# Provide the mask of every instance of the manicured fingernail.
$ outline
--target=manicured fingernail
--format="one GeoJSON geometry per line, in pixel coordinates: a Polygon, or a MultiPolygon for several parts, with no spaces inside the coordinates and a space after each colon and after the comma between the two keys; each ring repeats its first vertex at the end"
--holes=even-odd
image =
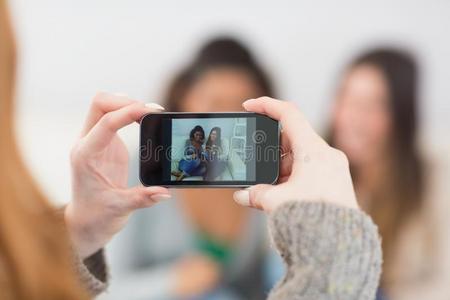
{"type": "Polygon", "coordinates": [[[152,200],[157,201],[157,202],[167,200],[171,198],[171,195],[165,194],[157,194],[152,196],[151,195],[152,200]]]}
{"type": "Polygon", "coordinates": [[[249,191],[247,190],[240,190],[236,192],[235,192],[233,196],[235,201],[236,202],[241,205],[246,206],[250,206],[250,198],[249,191]]]}
{"type": "Polygon", "coordinates": [[[147,108],[159,110],[164,110],[166,109],[162,106],[156,103],[146,103],[145,105],[147,108]]]}
{"type": "Polygon", "coordinates": [[[123,97],[128,97],[128,95],[124,93],[113,93],[114,96],[123,97]]]}
{"type": "Polygon", "coordinates": [[[253,99],[252,97],[252,99],[248,99],[243,102],[242,105],[243,105],[247,102],[255,99],[253,99]]]}

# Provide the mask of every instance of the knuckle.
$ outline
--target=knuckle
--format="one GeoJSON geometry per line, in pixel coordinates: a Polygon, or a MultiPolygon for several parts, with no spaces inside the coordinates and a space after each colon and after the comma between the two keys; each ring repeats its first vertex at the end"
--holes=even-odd
{"type": "Polygon", "coordinates": [[[97,92],[93,98],[92,102],[92,106],[97,107],[101,107],[105,100],[107,93],[103,92],[97,92]]]}
{"type": "Polygon", "coordinates": [[[317,144],[316,149],[312,155],[317,159],[321,160],[332,160],[332,155],[331,151],[327,147],[323,147],[317,144]]]}
{"type": "Polygon", "coordinates": [[[112,112],[108,113],[106,113],[106,114],[102,116],[100,121],[103,126],[108,128],[113,126],[114,121],[114,117],[112,112]]]}
{"type": "Polygon", "coordinates": [[[250,206],[254,208],[261,209],[263,209],[262,208],[268,200],[268,198],[267,191],[263,190],[255,189],[250,189],[250,196],[249,198],[250,206]]]}
{"type": "Polygon", "coordinates": [[[300,112],[297,106],[294,102],[290,101],[280,101],[282,106],[283,111],[289,116],[297,120],[302,120],[303,122],[303,119],[299,113],[300,112]]]}
{"type": "Polygon", "coordinates": [[[261,102],[264,108],[265,106],[266,110],[270,104],[274,101],[274,99],[267,96],[262,96],[264,97],[260,97],[259,99],[261,102]]]}
{"type": "Polygon", "coordinates": [[[332,149],[333,155],[333,159],[337,162],[342,166],[348,166],[349,164],[349,163],[348,159],[346,155],[343,151],[330,147],[332,149]]]}
{"type": "Polygon", "coordinates": [[[137,208],[141,208],[144,207],[145,203],[145,200],[143,196],[138,193],[136,193],[136,195],[131,196],[130,202],[133,203],[133,207],[137,208]]]}
{"type": "Polygon", "coordinates": [[[139,208],[144,208],[150,206],[154,203],[149,196],[148,196],[141,192],[136,192],[135,195],[133,195],[131,200],[134,205],[134,207],[139,208]]]}
{"type": "Polygon", "coordinates": [[[267,102],[273,100],[271,97],[265,96],[263,96],[259,98],[261,101],[267,102]]]}
{"type": "Polygon", "coordinates": [[[127,112],[132,114],[137,112],[141,112],[144,107],[144,103],[140,101],[130,102],[128,109],[129,111],[127,112]]]}
{"type": "Polygon", "coordinates": [[[89,152],[83,144],[83,140],[80,140],[73,146],[70,152],[70,162],[72,166],[78,166],[83,164],[87,162],[89,158],[89,152]]]}

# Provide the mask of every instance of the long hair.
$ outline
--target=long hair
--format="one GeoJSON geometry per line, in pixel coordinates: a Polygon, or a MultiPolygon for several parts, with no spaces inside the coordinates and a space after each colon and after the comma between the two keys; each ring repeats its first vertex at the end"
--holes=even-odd
{"type": "Polygon", "coordinates": [[[224,67],[231,67],[242,70],[251,76],[260,90],[261,94],[256,96],[274,96],[273,88],[269,78],[255,59],[249,50],[245,46],[235,39],[227,37],[218,37],[208,42],[200,49],[192,63],[190,64],[178,74],[175,77],[168,87],[165,98],[165,107],[170,111],[181,111],[181,104],[187,93],[190,89],[204,73],[212,69],[224,67]]]}
{"type": "MultiPolygon", "coordinates": [[[[384,267],[383,280],[389,275],[392,257],[399,231],[404,224],[414,215],[419,212],[423,200],[424,188],[424,164],[416,145],[417,125],[418,116],[417,105],[418,69],[414,57],[404,51],[393,49],[376,49],[358,57],[350,66],[349,70],[362,65],[369,65],[378,69],[382,74],[387,84],[389,99],[389,104],[392,126],[387,152],[385,173],[371,192],[371,200],[368,212],[378,226],[383,240],[384,267]]],[[[358,183],[358,171],[351,166],[354,183],[358,183]]],[[[333,146],[333,128],[330,141],[333,146]]]]}
{"type": "Polygon", "coordinates": [[[213,127],[210,131],[207,141],[206,146],[206,150],[209,150],[213,145],[213,143],[211,139],[211,134],[214,130],[216,133],[216,140],[214,144],[215,146],[219,147],[220,150],[221,148],[221,128],[219,127],[213,127]]]}
{"type": "Polygon", "coordinates": [[[200,132],[202,135],[202,141],[204,141],[205,135],[204,129],[199,125],[196,125],[190,132],[189,136],[191,141],[194,139],[194,136],[196,132],[200,132]]]}
{"type": "Polygon", "coordinates": [[[87,299],[87,295],[82,289],[74,273],[73,261],[62,216],[58,216],[56,210],[50,206],[28,172],[19,154],[14,135],[14,101],[15,60],[15,46],[6,1],[0,0],[0,138],[1,142],[0,153],[0,279],[1,299],[87,299]]]}

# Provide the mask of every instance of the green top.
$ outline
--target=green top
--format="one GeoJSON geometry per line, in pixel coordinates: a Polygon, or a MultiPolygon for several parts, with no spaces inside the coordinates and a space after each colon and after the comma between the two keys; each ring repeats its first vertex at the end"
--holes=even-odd
{"type": "Polygon", "coordinates": [[[222,265],[226,265],[232,255],[233,250],[231,245],[229,243],[221,241],[212,237],[212,236],[203,231],[200,230],[196,232],[195,241],[195,248],[202,253],[216,261],[222,265]]]}

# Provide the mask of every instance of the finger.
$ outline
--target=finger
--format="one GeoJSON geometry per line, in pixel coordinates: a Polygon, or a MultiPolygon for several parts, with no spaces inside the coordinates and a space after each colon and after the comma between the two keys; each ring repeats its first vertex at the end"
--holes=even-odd
{"type": "Polygon", "coordinates": [[[256,99],[251,99],[244,102],[243,105],[246,110],[267,115],[268,116],[280,121],[282,129],[282,139],[285,140],[284,145],[288,145],[292,153],[293,162],[292,167],[292,176],[296,176],[299,172],[301,161],[295,158],[302,157],[302,153],[307,153],[319,145],[320,146],[327,145],[325,141],[318,135],[315,132],[298,108],[292,103],[278,100],[266,97],[256,99]]]}
{"type": "Polygon", "coordinates": [[[126,201],[125,205],[128,210],[132,210],[149,207],[158,202],[170,199],[171,197],[168,189],[163,187],[156,186],[148,187],[141,186],[137,186],[124,190],[126,201]]]}
{"type": "MultiPolygon", "coordinates": [[[[135,100],[123,94],[115,94],[103,92],[98,92],[95,96],[92,102],[90,110],[86,119],[84,127],[81,134],[81,138],[85,136],[105,114],[117,110],[134,103],[139,103],[140,101],[135,100]]],[[[146,105],[157,110],[165,110],[162,106],[156,103],[147,103],[146,105]]]]}
{"type": "Polygon", "coordinates": [[[303,126],[309,126],[305,123],[304,118],[298,109],[291,103],[274,99],[267,97],[262,97],[260,98],[247,100],[243,104],[244,108],[249,111],[264,114],[277,120],[280,121],[282,128],[280,138],[281,143],[280,148],[281,154],[290,153],[289,158],[282,158],[280,164],[280,177],[285,177],[290,175],[295,170],[293,156],[293,152],[299,152],[301,148],[301,140],[300,133],[310,129],[304,130],[296,123],[303,123],[303,126]]]}
{"type": "Polygon", "coordinates": [[[290,178],[290,176],[280,176],[277,182],[277,184],[280,184],[288,182],[290,178]]]}
{"type": "Polygon", "coordinates": [[[101,118],[105,114],[119,109],[130,104],[138,102],[137,100],[132,99],[125,95],[107,93],[105,92],[98,92],[94,97],[87,117],[81,135],[82,137],[86,135],[94,126],[101,118]]]}
{"type": "Polygon", "coordinates": [[[262,97],[260,98],[247,100],[243,103],[243,107],[248,111],[264,114],[276,120],[280,121],[283,131],[287,137],[290,145],[295,152],[296,148],[302,146],[302,141],[305,140],[315,133],[310,125],[298,108],[293,102],[282,101],[267,97],[262,97]]]}
{"type": "Polygon", "coordinates": [[[236,202],[241,205],[255,208],[266,211],[271,211],[272,203],[273,199],[276,199],[274,194],[279,187],[267,184],[259,184],[243,190],[240,190],[234,193],[233,197],[236,202]]]}
{"type": "Polygon", "coordinates": [[[296,120],[295,125],[298,126],[301,121],[303,123],[308,122],[306,120],[294,103],[286,101],[279,100],[268,97],[260,97],[262,98],[252,99],[248,100],[243,103],[243,107],[248,111],[250,111],[266,115],[272,118],[281,122],[283,130],[288,131],[288,133],[293,130],[293,121],[296,120]]]}
{"type": "Polygon", "coordinates": [[[160,111],[147,107],[144,103],[139,102],[133,103],[114,111],[108,113],[102,116],[101,118],[84,138],[85,151],[100,151],[106,147],[112,140],[118,130],[132,123],[141,119],[146,114],[151,112],[160,111]]]}
{"type": "Polygon", "coordinates": [[[289,139],[286,134],[283,130],[281,130],[280,141],[281,146],[280,147],[280,178],[285,177],[290,175],[292,171],[292,166],[294,162],[293,157],[293,156],[290,144],[289,139]]]}
{"type": "Polygon", "coordinates": [[[280,178],[283,177],[290,176],[292,172],[292,167],[294,163],[294,159],[292,154],[293,153],[290,152],[286,153],[281,157],[280,166],[280,170],[279,175],[280,173],[280,178]]]}
{"type": "Polygon", "coordinates": [[[283,129],[281,129],[280,134],[280,141],[281,151],[282,153],[286,153],[290,152],[292,148],[290,143],[289,138],[286,133],[283,129]]]}

